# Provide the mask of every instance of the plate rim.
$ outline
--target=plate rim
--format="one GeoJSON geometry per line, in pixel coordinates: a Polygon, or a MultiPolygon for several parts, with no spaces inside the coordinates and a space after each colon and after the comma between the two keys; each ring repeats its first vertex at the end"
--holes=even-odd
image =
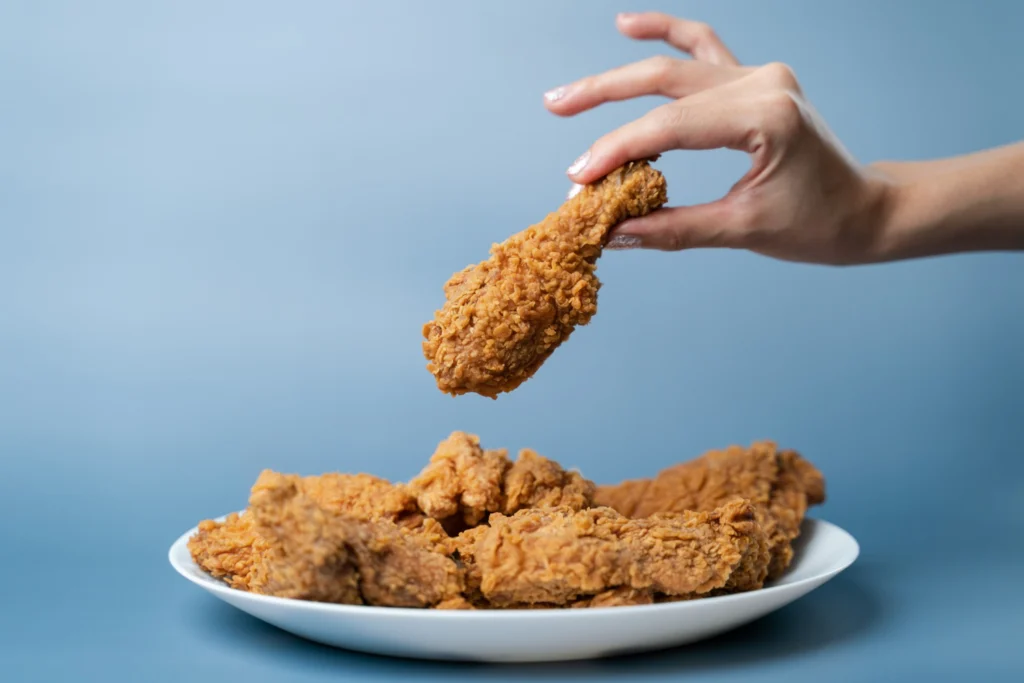
{"type": "MultiPolygon", "coordinates": [[[[168,560],[174,570],[191,583],[221,598],[235,596],[258,603],[306,611],[311,613],[380,618],[405,617],[419,619],[494,619],[505,620],[543,617],[547,619],[581,619],[596,612],[633,613],[640,611],[649,613],[727,604],[773,593],[789,591],[808,584],[824,583],[850,567],[860,557],[861,547],[855,537],[843,528],[826,520],[808,516],[803,523],[821,527],[839,535],[850,545],[846,555],[830,569],[790,583],[776,584],[749,591],[694,600],[645,605],[610,606],[581,609],[541,609],[450,610],[339,604],[270,596],[239,590],[207,574],[195,563],[187,549],[188,539],[198,531],[198,525],[178,537],[168,549],[168,560]],[[181,562],[177,556],[183,554],[188,562],[181,562]],[[200,576],[193,575],[192,570],[198,571],[200,576]]],[[[222,521],[227,514],[213,520],[222,521]]]]}

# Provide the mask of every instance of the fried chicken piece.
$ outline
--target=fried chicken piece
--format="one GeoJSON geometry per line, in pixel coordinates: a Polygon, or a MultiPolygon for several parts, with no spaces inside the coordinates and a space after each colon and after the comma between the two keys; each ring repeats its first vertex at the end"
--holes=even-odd
{"type": "Polygon", "coordinates": [[[703,596],[717,590],[743,591],[761,587],[769,559],[766,535],[757,523],[753,506],[747,501],[733,501],[711,512],[658,515],[644,519],[629,519],[609,508],[591,508],[577,511],[567,507],[523,510],[510,517],[498,513],[491,516],[489,526],[472,529],[458,538],[459,558],[466,567],[471,589],[475,586],[484,600],[496,607],[544,604],[563,605],[618,589],[673,596],[703,596]]]}
{"type": "Polygon", "coordinates": [[[266,542],[267,550],[255,559],[253,570],[259,579],[250,583],[251,592],[279,597],[348,604],[364,604],[360,589],[356,554],[351,544],[359,538],[359,526],[365,523],[327,511],[309,496],[300,492],[301,479],[265,470],[253,486],[248,512],[254,530],[266,542]]]}
{"type": "Polygon", "coordinates": [[[261,575],[256,566],[258,561],[267,551],[269,546],[253,527],[251,515],[232,513],[222,522],[207,519],[199,523],[197,532],[188,542],[189,551],[197,565],[216,578],[222,579],[233,588],[256,591],[260,585],[261,575]]]}
{"type": "Polygon", "coordinates": [[[477,525],[493,512],[512,514],[523,508],[565,506],[578,509],[592,505],[595,485],[576,472],[565,471],[559,464],[527,449],[521,451],[515,464],[508,459],[506,450],[483,450],[478,436],[461,432],[454,432],[438,446],[428,465],[408,484],[419,506],[427,515],[443,521],[450,530],[456,531],[477,525]]]}
{"type": "Polygon", "coordinates": [[[505,475],[503,482],[504,501],[500,511],[506,515],[510,515],[522,509],[564,506],[577,510],[592,506],[596,485],[578,472],[565,470],[556,462],[542,456],[530,449],[522,449],[519,454],[518,458],[505,475]]]}
{"type": "Polygon", "coordinates": [[[503,498],[502,493],[504,476],[511,465],[504,450],[482,450],[478,436],[456,431],[439,444],[426,467],[408,485],[414,493],[419,506],[427,515],[436,519],[458,518],[469,526],[477,525],[489,512],[501,510],[503,498]]]}
{"type": "MultiPolygon", "coordinates": [[[[389,537],[395,529],[404,536],[417,538],[415,542],[443,555],[449,554],[451,540],[438,522],[425,516],[420,512],[415,499],[407,487],[368,475],[328,474],[310,477],[279,474],[268,470],[261,473],[252,491],[268,488],[268,482],[276,482],[278,488],[286,483],[328,513],[354,520],[391,522],[400,526],[381,525],[389,537]]],[[[224,580],[233,587],[254,592],[268,593],[268,573],[264,563],[273,546],[256,527],[252,510],[230,515],[222,522],[207,520],[200,523],[197,533],[189,541],[189,550],[196,563],[213,576],[224,580]]],[[[327,597],[331,601],[348,601],[352,596],[347,593],[327,597]]]]}
{"type": "Polygon", "coordinates": [[[491,258],[454,274],[444,287],[447,302],[423,328],[423,351],[440,390],[453,396],[473,392],[495,399],[499,393],[509,392],[528,379],[560,344],[567,340],[576,326],[587,324],[596,312],[599,282],[594,272],[610,229],[627,218],[643,216],[661,207],[667,201],[665,178],[645,161],[627,163],[596,183],[588,186],[541,222],[491,247],[491,258]]]}
{"type": "Polygon", "coordinates": [[[630,517],[643,518],[659,512],[704,511],[711,510],[731,500],[746,499],[754,503],[759,521],[768,535],[772,558],[768,578],[775,579],[783,573],[792,560],[792,541],[800,534],[800,527],[808,506],[824,502],[824,480],[820,472],[794,451],[779,451],[773,442],[754,443],[749,449],[734,446],[718,451],[711,451],[694,460],[669,467],[652,479],[630,480],[615,486],[599,486],[595,498],[596,504],[609,506],[630,517]]]}
{"type": "Polygon", "coordinates": [[[408,526],[416,526],[422,518],[414,495],[405,485],[392,483],[382,478],[367,474],[352,474],[328,473],[323,475],[304,477],[300,481],[301,490],[327,510],[346,514],[361,520],[387,519],[408,526]]]}
{"type": "Polygon", "coordinates": [[[451,559],[438,552],[431,543],[385,519],[367,521],[327,509],[303,491],[299,478],[268,471],[263,473],[253,488],[249,508],[253,526],[270,547],[255,566],[262,577],[258,592],[276,596],[339,603],[410,607],[427,607],[455,598],[461,594],[463,586],[461,572],[451,559]]]}

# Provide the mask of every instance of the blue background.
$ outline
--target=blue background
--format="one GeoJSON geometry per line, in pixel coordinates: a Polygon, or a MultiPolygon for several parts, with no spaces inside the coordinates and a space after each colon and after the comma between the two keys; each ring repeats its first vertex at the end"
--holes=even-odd
{"type": "MultiPolygon", "coordinates": [[[[1024,261],[1020,255],[972,255],[848,269],[794,265],[736,252],[612,253],[602,259],[600,313],[526,385],[496,401],[439,394],[419,352],[420,327],[440,304],[445,278],[557,206],[568,186],[563,169],[599,135],[651,108],[651,100],[612,105],[569,121],[550,116],[540,104],[544,89],[669,49],[619,37],[612,18],[629,3],[39,2],[9,0],[0,5],[0,679],[6,681],[101,680],[556,680],[577,675],[594,680],[852,680],[918,676],[1007,678],[1024,667],[1020,640],[1024,631],[1024,261]],[[198,520],[240,507],[259,469],[364,471],[407,479],[454,428],[480,433],[487,446],[533,447],[604,482],[645,474],[713,447],[767,437],[801,450],[827,473],[830,501],[816,513],[850,530],[862,542],[863,557],[847,574],[774,616],[708,643],[636,658],[536,667],[473,667],[382,659],[310,645],[233,611],[177,577],[165,561],[169,543],[198,520]]],[[[1022,139],[1024,2],[652,2],[647,5],[711,22],[746,64],[780,60],[793,64],[813,102],[859,159],[919,159],[961,153],[1022,139]]],[[[744,157],[729,153],[675,153],[661,160],[675,203],[703,201],[721,195],[746,167],[744,157]]]]}

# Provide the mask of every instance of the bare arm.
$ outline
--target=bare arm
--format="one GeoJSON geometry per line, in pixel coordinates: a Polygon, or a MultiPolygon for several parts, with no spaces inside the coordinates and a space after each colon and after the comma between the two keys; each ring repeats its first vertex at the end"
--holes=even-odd
{"type": "Polygon", "coordinates": [[[886,162],[872,165],[885,177],[891,199],[885,213],[881,255],[890,260],[973,251],[1024,250],[1024,143],[1017,144],[959,157],[925,162],[886,162]]]}

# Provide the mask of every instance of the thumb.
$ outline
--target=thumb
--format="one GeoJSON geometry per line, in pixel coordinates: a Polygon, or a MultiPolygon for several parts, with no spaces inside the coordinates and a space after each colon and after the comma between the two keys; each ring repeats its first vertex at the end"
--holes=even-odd
{"type": "Polygon", "coordinates": [[[663,208],[643,217],[625,221],[614,228],[606,245],[606,249],[620,249],[641,248],[674,251],[695,248],[718,247],[740,247],[744,233],[736,216],[735,209],[724,201],[682,207],[663,208]]]}

